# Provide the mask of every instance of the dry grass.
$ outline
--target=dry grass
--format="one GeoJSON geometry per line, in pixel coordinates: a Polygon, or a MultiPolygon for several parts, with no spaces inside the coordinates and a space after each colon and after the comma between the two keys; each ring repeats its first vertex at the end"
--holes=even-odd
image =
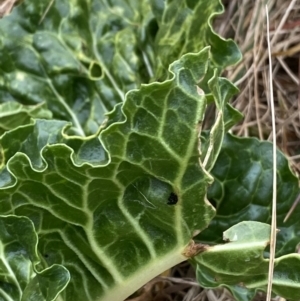
{"type": "MultiPolygon", "coordinates": [[[[234,0],[236,1],[228,1],[225,19],[230,21],[224,22],[219,18],[219,33],[224,36],[231,37],[235,40],[241,49],[244,57],[242,62],[227,72],[226,76],[238,85],[241,91],[233,103],[235,107],[242,111],[245,117],[243,121],[233,129],[234,133],[240,136],[255,136],[262,140],[271,140],[272,126],[271,122],[270,105],[266,99],[270,99],[268,84],[268,67],[265,18],[264,9],[264,1],[234,0]]],[[[268,4],[270,11],[271,40],[273,71],[274,95],[276,110],[276,130],[277,145],[288,157],[293,170],[298,174],[300,170],[300,89],[299,81],[300,77],[300,3],[296,0],[269,0],[268,4]]],[[[299,202],[298,198],[288,214],[286,220],[299,202]]]]}
{"type": "MultiPolygon", "coordinates": [[[[264,2],[260,1],[235,0],[229,2],[225,18],[231,21],[224,24],[220,18],[219,32],[224,36],[231,36],[240,47],[244,56],[242,62],[227,72],[226,76],[238,85],[241,91],[233,103],[235,107],[242,111],[245,117],[243,121],[233,129],[234,133],[240,136],[255,136],[261,139],[270,140],[271,129],[271,119],[270,108],[267,100],[269,91],[267,77],[268,67],[264,2]]],[[[288,156],[293,167],[296,171],[300,171],[300,88],[299,84],[300,48],[300,3],[294,0],[270,0],[269,4],[270,12],[271,41],[273,60],[273,66],[274,94],[276,109],[277,142],[280,149],[288,156]]]]}
{"type": "MultiPolygon", "coordinates": [[[[262,140],[270,140],[272,129],[268,89],[268,65],[264,6],[266,1],[232,0],[224,1],[226,12],[216,20],[216,29],[222,36],[235,39],[243,54],[243,59],[238,65],[227,70],[225,75],[240,88],[240,94],[233,100],[233,105],[243,113],[245,117],[242,122],[233,128],[233,133],[242,136],[255,136],[262,140]]],[[[274,95],[276,110],[276,133],[278,146],[289,158],[292,167],[296,173],[300,171],[300,88],[299,82],[300,74],[300,3],[294,0],[269,0],[270,28],[272,53],[274,89],[274,95]]],[[[195,273],[189,264],[184,263],[175,267],[164,276],[157,277],[142,288],[130,301],[235,301],[225,289],[209,290],[202,289],[195,281],[195,273]]],[[[0,0],[0,16],[7,15],[18,0],[0,0]]],[[[255,301],[265,300],[265,295],[257,295],[255,301]]]]}
{"type": "Polygon", "coordinates": [[[18,0],[0,0],[0,17],[2,17],[10,13],[13,7],[16,3],[21,2],[18,0]]]}

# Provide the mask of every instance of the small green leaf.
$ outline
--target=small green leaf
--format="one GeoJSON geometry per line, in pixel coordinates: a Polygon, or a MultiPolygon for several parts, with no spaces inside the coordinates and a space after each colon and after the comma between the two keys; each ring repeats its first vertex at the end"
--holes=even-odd
{"type": "MultiPolygon", "coordinates": [[[[232,291],[237,300],[248,300],[253,298],[256,291],[260,290],[266,291],[268,279],[269,260],[263,257],[264,251],[269,243],[270,231],[270,225],[257,222],[247,221],[236,225],[224,232],[224,239],[227,243],[222,245],[218,245],[207,247],[205,251],[195,257],[193,261],[197,263],[197,278],[200,284],[206,287],[213,287],[224,286],[232,291]]],[[[290,254],[277,258],[276,257],[273,278],[273,292],[278,295],[286,299],[297,300],[300,295],[300,254],[290,254]]]]}
{"type": "Polygon", "coordinates": [[[211,246],[204,252],[196,256],[195,260],[200,264],[197,268],[197,274],[199,282],[203,285],[206,286],[212,285],[217,286],[221,284],[233,285],[241,283],[245,283],[245,281],[257,281],[260,274],[266,277],[268,269],[268,260],[264,259],[262,255],[264,250],[268,244],[270,232],[270,226],[266,224],[255,222],[241,222],[224,232],[223,240],[228,243],[220,245],[211,246]],[[201,282],[201,273],[205,270],[211,272],[210,278],[206,278],[206,282],[201,282]]]}
{"type": "Polygon", "coordinates": [[[1,247],[0,272],[0,299],[4,301],[54,301],[60,293],[67,285],[70,279],[69,272],[62,266],[56,264],[40,271],[39,267],[45,265],[41,261],[37,250],[38,238],[31,220],[25,217],[12,216],[0,216],[0,243],[1,247]]]}

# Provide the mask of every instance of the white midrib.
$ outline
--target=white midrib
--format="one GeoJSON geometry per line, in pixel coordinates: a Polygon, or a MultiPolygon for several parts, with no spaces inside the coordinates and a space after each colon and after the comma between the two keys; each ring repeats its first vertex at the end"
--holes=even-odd
{"type": "MultiPolygon", "coordinates": [[[[185,171],[186,173],[186,168],[184,168],[188,165],[189,159],[193,153],[194,148],[198,138],[198,133],[196,129],[195,132],[191,134],[191,139],[190,139],[186,149],[186,156],[181,159],[179,172],[174,182],[174,186],[180,188],[180,191],[184,192],[181,188],[181,184],[185,171]]],[[[183,220],[182,213],[183,208],[182,210],[181,204],[178,204],[180,205],[175,207],[175,222],[176,226],[175,227],[177,230],[177,234],[178,244],[183,243],[184,239],[184,235],[183,226],[185,224],[183,220]]],[[[197,114],[195,114],[195,119],[193,123],[193,124],[197,124],[199,121],[201,110],[201,104],[199,103],[197,107],[197,114]]],[[[204,172],[206,171],[202,168],[204,172]]],[[[204,101],[204,98],[201,99],[204,101]]]]}
{"type": "Polygon", "coordinates": [[[185,247],[180,246],[175,248],[170,252],[164,256],[149,260],[151,261],[148,264],[143,266],[133,275],[123,279],[123,281],[118,283],[113,287],[108,290],[105,295],[103,295],[94,301],[123,301],[144,285],[157,276],[161,274],[165,271],[182,262],[188,260],[182,253],[185,247]]]}

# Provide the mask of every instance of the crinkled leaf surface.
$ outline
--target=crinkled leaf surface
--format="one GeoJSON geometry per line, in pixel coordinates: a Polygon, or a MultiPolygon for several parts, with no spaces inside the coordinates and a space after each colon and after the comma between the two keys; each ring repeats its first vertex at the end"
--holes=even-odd
{"type": "Polygon", "coordinates": [[[214,15],[219,14],[223,12],[223,7],[220,1],[216,0],[210,1],[205,1],[173,0],[169,1],[151,0],[153,11],[157,20],[159,28],[156,38],[156,50],[158,57],[156,72],[156,79],[166,75],[165,70],[168,68],[169,64],[180,57],[184,54],[190,52],[195,52],[205,46],[210,46],[212,49],[212,60],[211,64],[213,68],[217,67],[221,70],[230,65],[234,64],[241,59],[241,54],[236,45],[231,39],[226,41],[212,31],[210,20],[214,15]]]}
{"type": "Polygon", "coordinates": [[[30,123],[31,118],[35,118],[52,119],[52,113],[47,108],[45,103],[40,103],[36,105],[23,105],[16,102],[6,102],[1,104],[0,105],[0,135],[6,131],[11,130],[19,126],[30,123]]]}
{"type": "Polygon", "coordinates": [[[55,264],[48,268],[40,270],[38,265],[43,266],[40,262],[41,261],[37,250],[38,237],[31,220],[26,217],[8,216],[0,216],[0,277],[0,301],[20,300],[25,301],[31,300],[42,301],[54,301],[62,290],[64,290],[70,279],[70,274],[63,266],[55,264]]]}
{"type": "MultiPolygon", "coordinates": [[[[26,105],[34,105],[45,101],[56,119],[71,121],[73,125],[72,131],[81,135],[95,133],[104,120],[104,113],[111,110],[116,104],[124,100],[125,93],[143,83],[166,77],[168,65],[186,53],[197,52],[206,46],[212,46],[213,68],[221,68],[238,61],[241,56],[234,42],[223,40],[213,32],[208,22],[214,12],[222,12],[222,6],[218,0],[193,2],[184,0],[177,1],[119,0],[108,1],[100,0],[85,1],[79,0],[42,1],[38,0],[26,0],[8,16],[0,20],[0,102],[14,101],[26,105]]],[[[210,71],[208,79],[213,75],[210,71]]]]}
{"type": "Polygon", "coordinates": [[[34,223],[40,239],[39,250],[50,267],[54,263],[64,265],[71,273],[71,282],[61,296],[61,300],[122,300],[156,275],[187,258],[182,253],[194,235],[206,227],[214,214],[214,210],[206,200],[207,185],[213,180],[199,164],[198,142],[199,126],[203,120],[206,104],[205,95],[199,93],[196,84],[201,87],[201,81],[207,69],[209,58],[209,49],[207,48],[197,54],[186,55],[171,65],[170,70],[174,77],[162,83],[143,85],[141,89],[129,92],[123,106],[109,116],[116,121],[108,126],[98,135],[84,139],[67,136],[66,131],[66,122],[41,120],[5,133],[1,138],[3,167],[1,175],[0,210],[3,214],[13,214],[29,217],[34,223]]]}
{"type": "Polygon", "coordinates": [[[146,30],[149,23],[153,17],[147,1],[115,1],[111,2],[96,0],[89,2],[79,0],[67,1],[69,0],[54,1],[26,0],[9,15],[0,21],[0,70],[1,74],[0,91],[0,101],[15,101],[25,104],[34,104],[46,101],[55,118],[72,121],[77,134],[94,133],[102,122],[105,112],[112,109],[115,104],[123,100],[125,92],[136,87],[142,82],[147,82],[141,52],[139,48],[141,32],[146,30]]]}
{"type": "MultiPolygon", "coordinates": [[[[208,247],[207,250],[193,258],[197,265],[197,279],[204,287],[216,287],[222,285],[232,291],[237,300],[248,300],[254,297],[255,291],[260,290],[266,291],[268,280],[268,270],[269,260],[263,257],[264,250],[269,243],[271,225],[250,221],[246,221],[236,225],[224,232],[224,240],[229,243],[208,247]]],[[[273,279],[273,292],[277,295],[290,300],[298,300],[300,295],[300,255],[295,253],[276,258],[273,279]]]]}

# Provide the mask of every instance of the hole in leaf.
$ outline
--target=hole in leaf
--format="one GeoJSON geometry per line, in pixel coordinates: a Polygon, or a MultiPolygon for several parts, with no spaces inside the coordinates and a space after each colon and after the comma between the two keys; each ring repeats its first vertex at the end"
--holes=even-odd
{"type": "Polygon", "coordinates": [[[178,196],[174,193],[172,191],[170,195],[169,195],[167,204],[170,205],[176,205],[178,201],[178,196]]]}

